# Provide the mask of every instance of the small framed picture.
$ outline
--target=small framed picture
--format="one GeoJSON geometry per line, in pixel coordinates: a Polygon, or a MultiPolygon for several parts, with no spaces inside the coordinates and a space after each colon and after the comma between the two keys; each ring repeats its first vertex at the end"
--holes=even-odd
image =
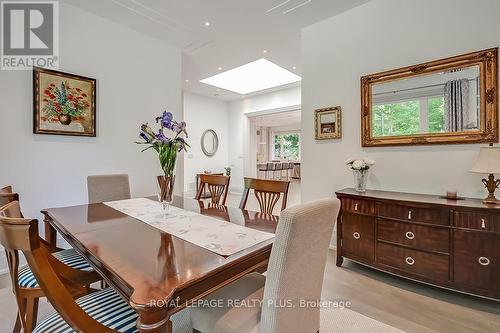
{"type": "Polygon", "coordinates": [[[33,104],[34,108],[33,113],[33,132],[36,134],[46,134],[96,137],[96,80],[94,79],[72,74],[57,71],[34,67],[33,74],[33,104]]]}
{"type": "Polygon", "coordinates": [[[337,139],[342,137],[342,133],[341,128],[342,128],[341,117],[341,109],[340,105],[335,107],[331,107],[319,109],[315,110],[315,136],[316,140],[337,139]]]}

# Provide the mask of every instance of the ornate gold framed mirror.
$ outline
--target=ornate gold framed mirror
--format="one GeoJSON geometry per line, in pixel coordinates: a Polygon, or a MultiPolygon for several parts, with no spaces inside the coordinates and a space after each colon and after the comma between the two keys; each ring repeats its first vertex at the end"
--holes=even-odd
{"type": "Polygon", "coordinates": [[[400,145],[446,144],[471,143],[489,143],[498,142],[498,47],[463,55],[369,75],[361,77],[361,134],[362,146],[366,147],[400,145]]]}

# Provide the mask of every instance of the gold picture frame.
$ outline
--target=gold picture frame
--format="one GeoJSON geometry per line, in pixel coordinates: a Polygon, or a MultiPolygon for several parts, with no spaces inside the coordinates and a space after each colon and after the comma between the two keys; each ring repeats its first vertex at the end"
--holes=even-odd
{"type": "Polygon", "coordinates": [[[395,146],[408,145],[451,144],[486,143],[495,143],[499,142],[498,109],[498,47],[443,59],[369,75],[361,77],[361,141],[363,147],[395,146]],[[480,128],[476,131],[447,132],[427,133],[393,136],[373,136],[372,110],[373,98],[373,86],[379,84],[444,72],[457,70],[478,65],[480,73],[480,128]]]}
{"type": "Polygon", "coordinates": [[[58,71],[34,67],[33,72],[33,133],[38,134],[44,134],[78,136],[96,137],[96,79],[58,71]]]}
{"type": "Polygon", "coordinates": [[[331,107],[319,109],[315,110],[315,136],[316,140],[321,140],[338,139],[342,137],[342,127],[341,106],[334,106],[336,107],[331,107]]]}

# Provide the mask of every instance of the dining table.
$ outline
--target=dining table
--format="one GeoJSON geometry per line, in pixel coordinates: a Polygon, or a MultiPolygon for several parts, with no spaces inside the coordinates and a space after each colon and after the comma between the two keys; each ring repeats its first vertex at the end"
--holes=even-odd
{"type": "MultiPolygon", "coordinates": [[[[171,316],[182,309],[251,272],[264,272],[267,268],[274,238],[270,238],[230,255],[222,255],[200,246],[146,223],[104,203],[96,203],[65,207],[44,209],[45,238],[53,249],[57,248],[57,232],[78,252],[82,255],[101,276],[105,282],[123,297],[138,314],[137,326],[140,333],[172,333],[171,316]]],[[[175,197],[171,205],[176,208],[214,218],[218,221],[274,234],[278,223],[278,216],[238,208],[219,205],[183,197],[175,197]]],[[[149,196],[149,200],[158,200],[149,196]]]]}

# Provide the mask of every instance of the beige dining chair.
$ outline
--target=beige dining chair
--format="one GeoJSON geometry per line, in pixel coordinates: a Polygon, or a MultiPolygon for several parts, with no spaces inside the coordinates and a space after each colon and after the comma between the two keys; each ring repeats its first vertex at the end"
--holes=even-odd
{"type": "Polygon", "coordinates": [[[118,174],[114,175],[92,175],[87,177],[88,199],[89,203],[98,203],[110,201],[130,199],[131,197],[129,181],[129,176],[126,174],[118,174]]]}
{"type": "MultiPolygon", "coordinates": [[[[37,219],[13,218],[0,216],[0,243],[5,249],[9,258],[18,259],[18,252],[22,251],[41,288],[56,312],[49,316],[34,328],[33,333],[73,333],[77,332],[90,333],[133,333],[138,332],[137,323],[138,315],[122,297],[122,296],[111,288],[100,290],[74,300],[75,295],[84,294],[88,291],[86,287],[73,281],[71,271],[61,270],[61,263],[53,258],[38,233],[38,223],[37,219]]],[[[174,333],[186,333],[192,331],[189,310],[183,310],[173,315],[171,319],[174,333]]],[[[17,204],[17,201],[10,204],[17,204]]]]}
{"type": "Polygon", "coordinates": [[[281,213],[268,266],[267,277],[257,273],[251,273],[213,293],[207,297],[206,302],[199,303],[210,305],[217,299],[221,307],[200,306],[191,308],[191,313],[194,332],[211,333],[314,333],[320,330],[320,307],[300,307],[300,301],[320,301],[324,274],[330,240],[340,207],[339,199],[324,199],[288,208],[281,213]],[[231,306],[231,300],[239,300],[241,307],[231,306]],[[289,302],[297,307],[280,306],[289,302]]]}

